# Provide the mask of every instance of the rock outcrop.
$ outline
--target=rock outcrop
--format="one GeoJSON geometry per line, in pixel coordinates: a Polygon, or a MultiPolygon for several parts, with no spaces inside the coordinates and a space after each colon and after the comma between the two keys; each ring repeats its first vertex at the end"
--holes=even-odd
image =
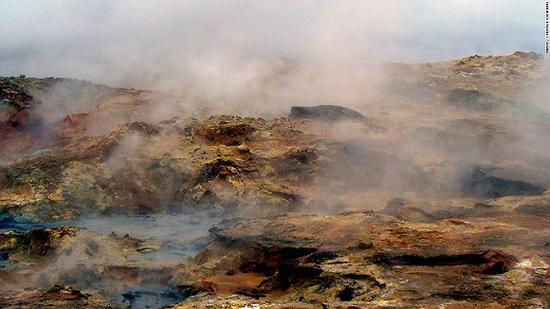
{"type": "Polygon", "coordinates": [[[351,109],[345,107],[334,105],[321,105],[317,106],[292,106],[289,118],[304,119],[315,119],[329,121],[340,121],[344,120],[359,121],[365,121],[368,119],[360,113],[351,109]]]}
{"type": "MultiPolygon", "coordinates": [[[[526,306],[547,302],[549,287],[547,282],[548,264],[536,262],[548,254],[544,239],[550,236],[548,230],[529,229],[526,224],[543,225],[541,218],[512,214],[513,218],[504,215],[499,223],[488,217],[469,218],[465,220],[449,219],[436,220],[432,223],[414,223],[372,212],[353,212],[332,216],[300,215],[286,215],[273,218],[226,221],[210,230],[215,240],[198,258],[199,264],[210,268],[214,272],[229,268],[235,270],[226,277],[236,276],[231,290],[224,292],[262,298],[261,304],[273,303],[276,308],[301,304],[330,304],[337,306],[375,307],[388,305],[397,307],[450,305],[454,303],[461,303],[473,306],[497,306],[502,303],[526,306]],[[264,278],[257,285],[251,286],[238,280],[244,276],[264,278]],[[222,265],[228,261],[232,261],[230,265],[222,265]]],[[[222,286],[219,275],[212,275],[210,279],[216,291],[222,286]]],[[[191,298],[183,307],[208,303],[191,298]]],[[[230,299],[220,299],[219,303],[237,301],[230,299]]],[[[250,305],[255,300],[247,300],[250,305]]]]}

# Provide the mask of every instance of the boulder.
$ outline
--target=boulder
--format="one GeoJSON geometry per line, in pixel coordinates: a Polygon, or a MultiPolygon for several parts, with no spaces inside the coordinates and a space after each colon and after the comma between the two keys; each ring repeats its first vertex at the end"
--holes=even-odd
{"type": "Polygon", "coordinates": [[[500,177],[492,174],[490,170],[486,170],[479,167],[475,167],[468,178],[462,183],[462,190],[465,195],[470,196],[494,198],[497,197],[517,195],[534,195],[541,194],[546,190],[542,186],[524,181],[500,177]]]}

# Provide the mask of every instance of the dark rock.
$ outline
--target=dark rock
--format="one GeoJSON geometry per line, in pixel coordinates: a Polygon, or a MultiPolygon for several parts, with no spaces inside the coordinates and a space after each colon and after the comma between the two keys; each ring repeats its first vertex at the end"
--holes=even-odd
{"type": "Polygon", "coordinates": [[[51,249],[50,242],[50,233],[46,230],[41,229],[37,229],[30,232],[30,252],[34,255],[44,255],[51,249]]]}
{"type": "Polygon", "coordinates": [[[503,178],[493,175],[487,170],[477,167],[475,167],[468,178],[462,183],[462,191],[464,195],[471,196],[493,198],[497,197],[517,195],[529,195],[542,194],[545,189],[538,185],[527,182],[503,178]]]}
{"type": "Polygon", "coordinates": [[[316,119],[330,121],[355,120],[353,121],[365,121],[368,119],[360,113],[351,109],[345,107],[334,105],[320,105],[318,106],[293,106],[291,109],[290,118],[303,119],[316,119]]]}
{"type": "Polygon", "coordinates": [[[351,286],[347,286],[339,292],[337,296],[338,298],[339,299],[343,301],[349,301],[353,300],[356,296],[355,293],[355,289],[351,286]]]}
{"type": "Polygon", "coordinates": [[[491,250],[486,252],[461,254],[455,255],[422,256],[416,255],[398,255],[376,254],[370,259],[374,263],[387,266],[404,265],[427,266],[446,266],[469,265],[475,266],[476,270],[485,274],[498,274],[506,272],[518,261],[514,256],[499,251],[491,250]]]}
{"type": "Polygon", "coordinates": [[[318,251],[311,254],[305,258],[305,262],[310,263],[320,263],[324,261],[333,259],[339,256],[339,254],[335,252],[327,251],[318,251]]]}

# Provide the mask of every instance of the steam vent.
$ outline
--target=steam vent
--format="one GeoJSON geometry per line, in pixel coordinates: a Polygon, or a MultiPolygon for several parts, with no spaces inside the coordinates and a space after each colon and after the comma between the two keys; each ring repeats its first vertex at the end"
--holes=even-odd
{"type": "MultiPolygon", "coordinates": [[[[461,309],[550,308],[550,75],[542,51],[472,55],[459,48],[448,54],[437,44],[436,57],[408,41],[407,54],[426,60],[412,62],[396,51],[381,53],[397,57],[387,61],[355,41],[355,28],[367,29],[368,44],[381,27],[379,15],[390,20],[388,5],[343,2],[342,7],[325,2],[330,11],[313,2],[288,32],[285,25],[298,13],[272,1],[242,5],[238,1],[169,3],[114,1],[107,4],[59,1],[59,13],[36,3],[6,0],[0,3],[0,122],[0,308],[350,308],[402,308],[461,309]],[[8,35],[20,22],[16,15],[26,19],[26,34],[8,35]],[[286,55],[296,43],[287,36],[300,36],[300,54],[286,55]],[[309,23],[325,31],[320,40],[304,41],[315,33],[309,23]],[[352,58],[364,52],[369,61],[352,58]],[[316,53],[301,53],[312,45],[316,53]],[[289,43],[274,49],[279,40],[289,43]]],[[[462,17],[459,4],[441,4],[462,17]]],[[[507,50],[489,46],[481,50],[507,50]]],[[[451,37],[467,38],[452,31],[451,37]]]]}

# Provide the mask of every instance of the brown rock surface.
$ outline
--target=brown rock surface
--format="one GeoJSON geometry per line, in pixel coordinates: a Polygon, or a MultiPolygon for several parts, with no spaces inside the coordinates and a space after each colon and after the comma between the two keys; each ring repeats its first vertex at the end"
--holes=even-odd
{"type": "MultiPolygon", "coordinates": [[[[264,300],[255,302],[263,305],[272,302],[272,307],[283,308],[297,302],[304,306],[323,303],[338,306],[377,307],[434,307],[461,303],[472,306],[482,306],[513,304],[520,306],[548,303],[548,263],[533,267],[533,261],[548,257],[550,251],[543,241],[550,236],[550,230],[531,230],[520,223],[530,220],[536,225],[540,220],[519,215],[509,223],[496,222],[489,218],[472,218],[465,224],[444,220],[431,223],[412,223],[372,212],[352,212],[333,216],[301,215],[286,215],[273,218],[226,221],[212,229],[214,241],[199,257],[199,264],[208,265],[212,270],[232,268],[245,274],[256,273],[266,278],[253,288],[242,283],[229,292],[247,296],[262,295],[264,300]],[[226,260],[231,256],[233,266],[215,264],[226,260]]],[[[189,300],[188,307],[206,305],[207,300],[189,300]]],[[[218,304],[241,301],[222,298],[218,304]]],[[[245,303],[254,304],[255,300],[249,299],[245,303]]]]}

